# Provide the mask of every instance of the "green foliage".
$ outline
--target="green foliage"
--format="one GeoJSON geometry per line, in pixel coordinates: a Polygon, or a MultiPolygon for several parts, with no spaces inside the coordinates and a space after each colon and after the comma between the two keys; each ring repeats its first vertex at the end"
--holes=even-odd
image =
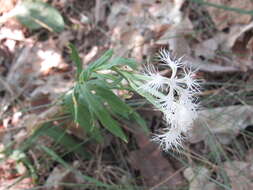
{"type": "MultiPolygon", "coordinates": [[[[85,69],[83,69],[81,60],[75,47],[70,44],[71,54],[71,58],[77,67],[75,84],[63,97],[64,116],[78,124],[88,136],[86,140],[79,140],[69,133],[70,131],[65,122],[47,122],[41,125],[34,131],[32,135],[19,145],[18,149],[13,151],[13,145],[5,151],[10,155],[18,151],[19,155],[24,155],[32,147],[42,151],[51,158],[52,161],[60,164],[66,168],[77,174],[88,182],[84,185],[99,187],[106,189],[134,189],[134,187],[129,187],[109,185],[83,174],[71,166],[64,160],[64,156],[70,153],[74,153],[84,160],[91,159],[91,154],[84,148],[90,140],[95,140],[100,143],[103,139],[103,129],[108,130],[110,133],[126,142],[128,139],[122,127],[124,120],[132,123],[134,122],[141,127],[133,130],[143,129],[144,133],[148,131],[145,122],[137,112],[119,97],[114,92],[118,90],[124,90],[135,91],[136,89],[132,88],[128,77],[124,76],[124,71],[130,76],[134,75],[133,72],[137,65],[134,61],[120,57],[113,57],[113,51],[111,50],[105,52],[101,57],[91,64],[85,69]],[[42,139],[48,139],[48,137],[52,140],[49,147],[44,146],[39,140],[42,139]],[[64,148],[64,152],[58,153],[56,147],[64,148]],[[105,69],[107,72],[103,72],[105,69]]],[[[28,157],[24,156],[18,159],[27,166],[30,175],[36,180],[38,177],[36,173],[36,169],[28,157]]]]}
{"type": "Polygon", "coordinates": [[[34,145],[40,137],[46,136],[51,138],[55,143],[60,145],[64,147],[70,154],[70,152],[74,152],[79,155],[84,159],[90,158],[91,155],[87,152],[85,150],[83,146],[85,144],[75,139],[70,135],[66,132],[66,129],[64,129],[59,125],[60,126],[52,125],[54,124],[50,122],[44,124],[29,137],[19,148],[20,151],[24,152],[30,148],[34,146],[34,145]]]}
{"type": "Polygon", "coordinates": [[[84,70],[81,65],[81,60],[74,46],[70,44],[71,52],[72,50],[71,57],[77,67],[76,83],[73,88],[64,96],[64,104],[66,109],[72,116],[75,122],[81,126],[85,131],[85,132],[98,139],[101,139],[101,126],[102,126],[114,135],[120,138],[127,143],[127,137],[118,121],[125,120],[131,120],[139,124],[146,132],[147,130],[145,122],[133,108],[128,105],[113,92],[116,90],[134,90],[127,84],[123,84],[123,79],[127,78],[119,72],[116,71],[121,70],[125,70],[127,66],[130,69],[136,69],[138,65],[134,61],[120,57],[116,57],[112,58],[113,54],[112,50],[107,51],[98,59],[92,63],[84,70]],[[100,72],[104,70],[108,71],[106,75],[100,72]]]}
{"type": "Polygon", "coordinates": [[[77,81],[82,71],[82,62],[80,56],[78,54],[77,50],[73,44],[70,44],[69,46],[71,49],[71,53],[72,51],[71,56],[71,60],[76,64],[77,70],[77,77],[76,75],[77,81]]]}
{"type": "Polygon", "coordinates": [[[24,25],[27,27],[32,30],[41,28],[42,27],[46,28],[51,31],[57,32],[61,32],[64,28],[64,22],[63,18],[59,12],[59,11],[52,7],[50,5],[39,0],[25,0],[15,9],[17,10],[15,15],[18,20],[24,25]]]}

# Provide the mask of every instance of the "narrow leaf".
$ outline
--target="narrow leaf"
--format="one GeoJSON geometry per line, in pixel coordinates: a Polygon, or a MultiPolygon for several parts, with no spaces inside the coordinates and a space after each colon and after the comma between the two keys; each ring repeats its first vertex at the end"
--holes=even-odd
{"type": "Polygon", "coordinates": [[[127,142],[127,138],[122,129],[119,127],[118,122],[111,118],[110,114],[109,113],[101,102],[99,98],[97,98],[97,96],[91,93],[85,84],[84,85],[80,85],[80,87],[86,100],[89,102],[89,107],[92,112],[94,112],[94,113],[98,119],[99,119],[103,126],[116,136],[120,137],[120,138],[126,142],[127,142]]]}
{"type": "Polygon", "coordinates": [[[73,152],[75,152],[81,156],[85,159],[87,159],[91,158],[91,156],[88,152],[84,151],[83,144],[83,142],[80,142],[76,140],[71,136],[68,134],[67,134],[65,130],[57,126],[50,126],[52,127],[48,127],[44,132],[44,135],[46,135],[52,138],[56,142],[60,144],[68,150],[68,153],[73,152]]]}
{"type": "Polygon", "coordinates": [[[35,146],[34,145],[37,141],[39,137],[44,136],[48,136],[52,138],[55,142],[60,144],[66,148],[69,152],[74,151],[85,159],[86,159],[90,158],[90,154],[80,147],[80,142],[76,140],[65,132],[66,131],[59,127],[61,126],[55,126],[51,123],[45,123],[37,130],[23,143],[19,149],[22,151],[25,151],[31,147],[35,146]]]}
{"type": "Polygon", "coordinates": [[[129,115],[135,110],[133,110],[126,104],[107,87],[103,87],[102,85],[93,85],[88,87],[91,88],[89,89],[95,90],[97,95],[101,97],[101,99],[102,99],[109,104],[110,107],[113,111],[127,119],[129,118],[129,115]]]}
{"type": "Polygon", "coordinates": [[[77,70],[76,79],[78,80],[83,68],[82,67],[82,62],[80,57],[76,48],[73,44],[70,43],[69,46],[71,50],[71,56],[70,56],[72,61],[74,62],[77,68],[77,70]]]}
{"type": "MultiPolygon", "coordinates": [[[[76,103],[74,103],[73,98],[73,92],[66,94],[64,98],[64,104],[66,111],[70,113],[74,119],[75,122],[79,124],[79,126],[83,128],[86,133],[93,137],[98,141],[101,141],[101,134],[99,137],[99,129],[95,126],[95,121],[96,119],[89,110],[89,106],[82,93],[79,89],[76,94],[78,94],[78,98],[74,98],[76,103]],[[95,133],[96,135],[93,134],[95,133]]],[[[79,88],[77,84],[76,90],[79,88]]]]}
{"type": "Polygon", "coordinates": [[[115,66],[123,65],[127,65],[133,69],[136,69],[138,65],[137,65],[136,61],[133,61],[135,60],[119,57],[117,57],[107,63],[102,65],[96,69],[99,70],[104,70],[109,69],[115,66]]]}
{"type": "Polygon", "coordinates": [[[98,59],[94,62],[89,65],[88,70],[90,70],[90,72],[98,70],[98,68],[102,65],[106,63],[104,62],[106,62],[112,57],[113,53],[113,51],[111,50],[106,51],[99,59],[98,59]]]}

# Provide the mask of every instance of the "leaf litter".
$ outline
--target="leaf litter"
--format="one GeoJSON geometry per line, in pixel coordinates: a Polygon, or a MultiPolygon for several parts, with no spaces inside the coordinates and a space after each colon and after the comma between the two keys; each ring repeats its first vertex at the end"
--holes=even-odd
{"type": "MultiPolygon", "coordinates": [[[[246,82],[251,86],[252,74],[252,20],[251,15],[224,9],[224,7],[232,7],[245,11],[251,10],[253,5],[251,1],[207,0],[208,3],[222,5],[223,8],[198,4],[194,1],[175,0],[166,2],[154,0],[142,1],[102,1],[86,2],[80,0],[67,2],[53,0],[51,5],[58,9],[67,21],[67,26],[59,35],[42,29],[32,32],[17,24],[11,19],[2,24],[0,31],[0,65],[1,117],[2,121],[0,126],[1,150],[15,139],[18,143],[24,141],[39,123],[52,118],[61,113],[61,108],[48,109],[47,105],[55,102],[60,95],[71,87],[73,80],[73,67],[67,57],[66,43],[75,42],[85,65],[95,59],[104,49],[113,48],[118,56],[128,56],[141,62],[150,61],[158,50],[165,47],[178,56],[184,56],[189,62],[188,66],[199,69],[198,75],[204,76],[207,82],[217,78],[226,80],[226,76],[234,73],[236,80],[246,82]],[[27,113],[18,112],[25,107],[33,108],[27,113]]],[[[223,166],[233,189],[250,189],[252,185],[249,181],[252,177],[250,155],[249,151],[246,158],[236,159],[232,156],[221,161],[223,163],[212,162],[218,169],[214,170],[206,165],[207,160],[211,162],[216,151],[210,151],[210,145],[207,139],[211,133],[227,151],[231,145],[241,134],[248,133],[248,129],[252,124],[251,112],[252,88],[247,91],[236,103],[229,105],[229,96],[224,107],[217,106],[220,102],[212,103],[213,107],[206,108],[199,112],[200,118],[195,124],[190,137],[186,141],[190,146],[204,144],[203,151],[197,151],[193,148],[186,154],[189,168],[185,169],[183,164],[175,168],[173,160],[166,156],[142,134],[132,137],[133,142],[137,141],[138,148],[125,147],[128,160],[114,158],[108,147],[115,146],[113,138],[100,154],[109,158],[99,160],[96,172],[79,167],[79,171],[85,171],[96,178],[112,184],[122,182],[133,183],[129,178],[138,178],[137,172],[143,180],[141,182],[135,179],[135,183],[155,189],[163,188],[168,189],[172,186],[185,185],[188,180],[188,189],[192,190],[197,189],[215,189],[220,186],[212,181],[217,181],[225,184],[224,180],[219,178],[223,166]],[[196,159],[192,152],[205,152],[196,159]],[[116,165],[107,164],[111,158],[116,165]],[[199,158],[205,157],[200,163],[199,158]]],[[[85,183],[70,172],[53,163],[49,169],[41,173],[40,184],[53,184],[49,181],[64,182],[85,183]]],[[[9,159],[1,164],[0,169],[3,174],[1,178],[0,188],[10,185],[24,173],[15,169],[14,174],[10,172],[17,162],[9,159]]],[[[148,112],[148,121],[153,130],[159,125],[163,125],[160,114],[148,112]]],[[[0,1],[0,12],[2,16],[14,8],[17,1],[0,1]]],[[[205,93],[214,96],[219,92],[220,85],[214,84],[206,87],[201,98],[205,99],[205,93]]],[[[22,181],[18,184],[22,187],[11,187],[18,189],[36,186],[28,177],[26,186],[22,186],[22,181]]],[[[37,150],[35,154],[29,153],[35,163],[43,153],[37,150]]],[[[247,149],[249,141],[244,139],[241,143],[247,149]]],[[[77,135],[73,131],[73,135],[85,139],[85,135],[77,135]]],[[[40,143],[53,146],[44,139],[40,143]]],[[[57,184],[51,189],[62,189],[57,184]]],[[[87,167],[93,168],[91,162],[87,162],[87,167]]],[[[171,71],[164,70],[165,75],[171,71]]],[[[91,150],[94,145],[88,145],[91,150]]],[[[238,90],[235,86],[233,91],[238,90]]]]}

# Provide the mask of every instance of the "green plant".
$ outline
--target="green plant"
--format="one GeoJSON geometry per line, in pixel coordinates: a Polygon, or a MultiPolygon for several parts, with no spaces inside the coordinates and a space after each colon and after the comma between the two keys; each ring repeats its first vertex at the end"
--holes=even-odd
{"type": "MultiPolygon", "coordinates": [[[[67,168],[71,168],[64,159],[65,155],[76,155],[82,160],[89,160],[93,155],[84,148],[90,140],[95,140],[99,142],[103,139],[104,128],[127,143],[128,138],[122,127],[124,121],[134,122],[141,127],[133,130],[141,130],[148,133],[147,125],[142,118],[135,110],[116,94],[117,91],[123,90],[127,92],[134,90],[127,81],[130,76],[135,75],[133,71],[137,69],[138,64],[133,60],[120,57],[113,57],[113,50],[106,51],[101,57],[91,64],[84,70],[82,66],[81,60],[75,47],[70,44],[71,57],[77,68],[74,86],[58,100],[57,104],[63,107],[63,112],[59,113],[45,122],[38,122],[34,128],[31,135],[13,151],[13,144],[5,150],[5,155],[11,155],[16,151],[25,155],[24,159],[18,161],[24,162],[28,169],[29,173],[35,180],[38,179],[38,172],[36,166],[33,166],[32,160],[30,160],[27,151],[34,150],[41,152],[46,155],[39,158],[36,162],[43,163],[48,162],[48,155],[50,158],[46,169],[50,169],[51,165],[56,162],[67,168]],[[84,133],[88,135],[86,139],[76,139],[71,133],[71,129],[68,128],[69,121],[74,121],[78,126],[82,128],[84,133]],[[44,145],[45,139],[50,145],[44,145]],[[123,74],[127,76],[126,78],[123,74]]],[[[83,174],[79,175],[96,186],[103,186],[110,189],[115,188],[83,174]]]]}
{"type": "Polygon", "coordinates": [[[122,119],[134,121],[146,131],[147,131],[145,122],[135,110],[127,104],[114,93],[115,91],[124,90],[133,90],[129,84],[123,79],[128,79],[121,73],[125,72],[130,73],[137,68],[137,63],[132,60],[119,57],[113,57],[113,51],[111,50],[106,51],[101,57],[91,64],[85,69],[82,68],[81,60],[74,46],[70,44],[71,52],[72,50],[71,57],[77,67],[76,80],[73,88],[64,95],[64,106],[66,111],[70,113],[74,121],[81,127],[91,136],[96,138],[97,140],[101,139],[101,127],[105,128],[114,135],[120,138],[127,143],[127,137],[119,123],[122,119]]]}

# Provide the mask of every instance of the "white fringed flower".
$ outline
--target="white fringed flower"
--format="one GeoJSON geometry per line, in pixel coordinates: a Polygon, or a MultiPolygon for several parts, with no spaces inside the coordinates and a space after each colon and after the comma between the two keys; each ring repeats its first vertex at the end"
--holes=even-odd
{"type": "Polygon", "coordinates": [[[147,82],[140,87],[140,89],[149,93],[155,96],[158,93],[155,93],[163,89],[163,86],[166,79],[167,81],[167,79],[160,75],[155,69],[153,65],[149,65],[145,70],[146,71],[146,75],[149,78],[147,82]]]}
{"type": "Polygon", "coordinates": [[[166,65],[171,68],[172,73],[170,78],[165,77],[160,75],[158,71],[154,69],[154,66],[149,66],[146,70],[146,78],[143,83],[139,88],[142,93],[148,95],[151,102],[159,110],[164,113],[164,119],[168,125],[163,134],[157,134],[153,139],[154,141],[159,142],[162,149],[167,150],[174,148],[175,149],[182,146],[182,142],[183,138],[182,133],[188,132],[197,116],[196,112],[197,106],[194,95],[198,92],[200,88],[199,83],[194,77],[196,73],[190,69],[186,69],[184,62],[180,59],[172,59],[170,54],[166,49],[162,49],[159,54],[159,59],[166,65]]]}
{"type": "Polygon", "coordinates": [[[183,138],[181,134],[182,133],[179,129],[175,128],[171,128],[169,131],[165,132],[164,133],[159,135],[155,135],[152,140],[156,142],[159,142],[162,149],[166,151],[170,149],[174,149],[178,150],[178,148],[182,147],[182,144],[183,138]]]}

